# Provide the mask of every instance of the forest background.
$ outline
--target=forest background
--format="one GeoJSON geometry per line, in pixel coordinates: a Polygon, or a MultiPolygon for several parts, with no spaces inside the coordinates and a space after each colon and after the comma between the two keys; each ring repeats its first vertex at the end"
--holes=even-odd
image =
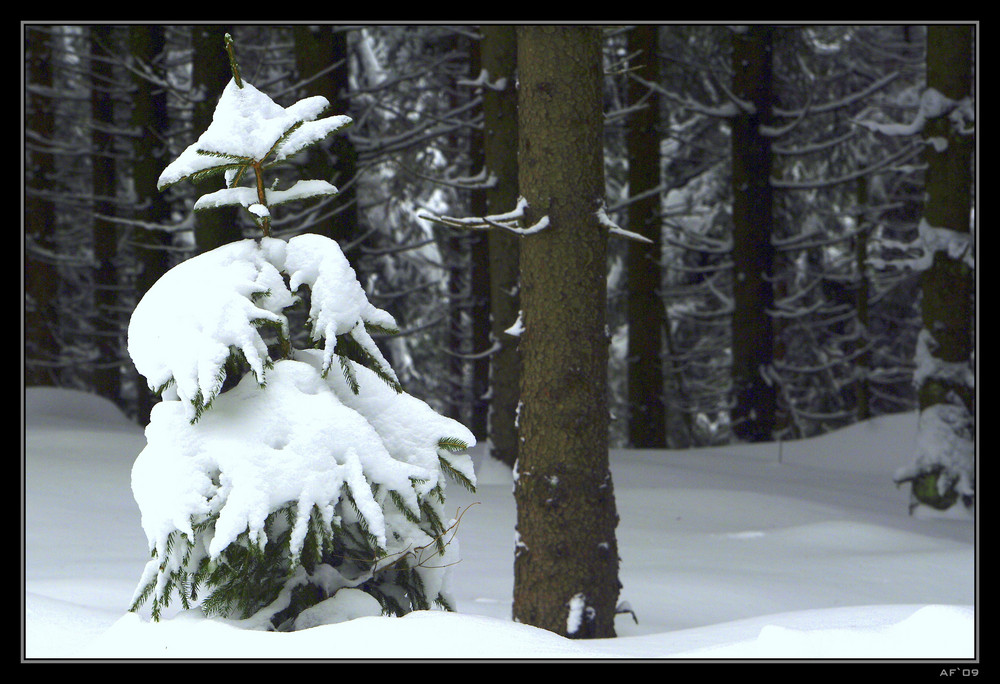
{"type": "MultiPolygon", "coordinates": [[[[234,211],[190,212],[191,190],[156,191],[155,180],[165,164],[201,130],[230,74],[219,54],[226,31],[237,37],[244,73],[280,103],[319,93],[357,122],[347,134],[330,139],[325,150],[300,161],[302,175],[330,179],[342,192],[330,200],[276,214],[273,229],[324,233],[339,240],[373,302],[394,314],[404,334],[380,342],[406,388],[491,441],[497,458],[513,463],[512,417],[516,408],[517,238],[449,228],[424,218],[429,214],[464,216],[511,210],[516,200],[516,124],[508,108],[505,120],[483,122],[489,98],[512,100],[515,61],[508,39],[480,37],[512,27],[458,25],[385,26],[31,25],[25,27],[25,383],[85,389],[106,397],[143,424],[153,401],[125,352],[125,327],[136,301],[163,272],[182,259],[254,233],[254,225],[234,211]],[[487,137],[506,144],[505,166],[484,166],[487,137]]],[[[741,33],[721,25],[604,27],[604,133],[607,213],[617,225],[657,238],[651,247],[612,238],[608,253],[609,396],[611,444],[678,447],[812,436],[871,416],[913,409],[918,402],[913,379],[920,320],[920,270],[911,268],[925,189],[921,131],[908,124],[916,119],[927,70],[925,26],[766,26],[771,58],[765,78],[768,120],[760,122],[772,170],[749,179],[764,186],[749,216],[740,206],[748,167],[734,156],[741,100],[750,69],[732,69],[741,33]],[[734,266],[741,258],[763,260],[771,301],[749,304],[734,294],[734,266]],[[762,305],[767,317],[760,358],[741,358],[740,308],[762,305]],[[754,221],[766,221],[770,232],[742,258],[733,237],[754,221]],[[763,404],[746,406],[748,386],[763,404]],[[749,362],[764,370],[740,371],[749,362]]],[[[968,290],[950,288],[950,297],[968,296],[968,290]]]]}
{"type": "MultiPolygon", "coordinates": [[[[959,218],[974,204],[971,142],[939,191],[924,156],[932,138],[923,125],[935,50],[967,65],[957,76],[971,94],[974,54],[969,25],[967,44],[929,41],[927,27],[910,25],[726,26],[709,24],[603,27],[604,178],[607,222],[646,237],[645,243],[612,234],[607,253],[607,295],[609,441],[612,446],[675,448],[810,437],[878,415],[912,410],[943,398],[914,380],[928,354],[973,369],[975,300],[970,224],[949,227],[964,240],[943,249],[959,266],[929,267],[922,222],[939,194],[958,195],[959,218]],[[949,340],[921,338],[929,314],[949,330],[949,340]]],[[[339,195],[272,214],[273,235],[317,232],[338,239],[372,302],[393,314],[403,333],[377,340],[407,390],[468,426],[508,466],[516,459],[518,388],[518,237],[502,231],[460,230],[433,217],[501,215],[517,204],[516,52],[513,27],[496,25],[270,25],[25,25],[24,383],[82,389],[109,399],[143,425],[155,400],[127,357],[125,335],[129,316],[144,292],[172,265],[219,245],[257,234],[254,224],[234,210],[191,213],[191,201],[214,187],[155,189],[159,172],[206,127],[231,70],[221,55],[223,34],[236,37],[243,73],[281,105],[319,93],[356,123],[283,171],[283,187],[302,177],[330,179],[339,195]]],[[[955,386],[949,394],[975,416],[974,387],[955,386]]]]}

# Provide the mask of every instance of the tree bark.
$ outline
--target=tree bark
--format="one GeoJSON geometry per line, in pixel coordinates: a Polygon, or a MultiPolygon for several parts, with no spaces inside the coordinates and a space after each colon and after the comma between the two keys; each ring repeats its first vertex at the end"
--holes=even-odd
{"type": "MultiPolygon", "coordinates": [[[[968,373],[963,375],[956,372],[930,373],[916,378],[919,405],[922,415],[934,407],[950,405],[964,416],[953,425],[959,440],[971,440],[974,433],[975,387],[971,381],[974,344],[974,272],[969,255],[953,253],[949,249],[934,247],[931,266],[923,272],[921,281],[923,334],[928,336],[927,351],[935,364],[968,365],[968,373]]],[[[951,245],[959,244],[970,237],[973,134],[960,131],[952,117],[957,110],[945,109],[941,115],[928,119],[923,134],[926,141],[924,159],[926,163],[924,220],[932,229],[954,234],[951,245]]],[[[973,27],[969,25],[928,26],[927,43],[927,86],[955,103],[971,96],[973,53],[973,27]]],[[[953,483],[947,492],[941,493],[937,484],[942,472],[932,467],[914,480],[912,490],[917,501],[939,508],[948,508],[958,501],[953,483]]],[[[939,455],[926,454],[932,464],[939,455]]],[[[972,498],[963,493],[969,505],[972,498]]],[[[942,463],[949,459],[940,454],[942,463]]]]}
{"type": "Polygon", "coordinates": [[[614,636],[614,617],[619,589],[616,510],[608,458],[606,287],[607,234],[595,215],[604,197],[601,38],[599,29],[581,26],[518,26],[519,111],[519,185],[528,205],[529,225],[547,216],[549,226],[522,239],[520,256],[523,323],[520,428],[521,442],[514,487],[517,516],[513,618],[575,639],[614,636]]]}
{"type": "Polygon", "coordinates": [[[761,127],[769,124],[772,95],[771,27],[755,25],[733,33],[732,58],[735,96],[750,107],[741,111],[732,121],[734,309],[732,329],[733,377],[736,404],[732,421],[734,433],[742,440],[753,442],[770,441],[775,425],[776,393],[773,385],[764,379],[762,372],[771,366],[774,358],[774,338],[772,322],[767,312],[773,308],[774,296],[771,282],[773,255],[771,242],[773,205],[771,188],[772,156],[769,139],[761,133],[761,127]]]}
{"type": "MultiPolygon", "coordinates": [[[[509,232],[494,230],[488,232],[491,337],[497,348],[491,357],[490,384],[489,429],[492,457],[513,467],[518,453],[516,415],[519,398],[520,362],[517,337],[506,333],[516,322],[519,310],[519,239],[509,232]]],[[[488,214],[499,214],[510,211],[515,207],[518,195],[518,177],[517,156],[510,151],[516,149],[518,139],[516,74],[517,58],[516,26],[484,25],[480,29],[482,33],[482,65],[493,83],[504,78],[503,89],[485,88],[483,94],[485,167],[496,179],[496,184],[486,190],[486,206],[488,214]]]]}
{"type": "MultiPolygon", "coordinates": [[[[488,239],[485,234],[474,232],[467,236],[470,254],[470,285],[471,349],[478,354],[490,349],[490,289],[488,239]]],[[[484,355],[471,359],[471,412],[469,428],[480,442],[488,439],[489,389],[490,359],[484,355]]],[[[469,135],[469,153],[471,172],[476,172],[485,168],[484,129],[471,128],[469,135]]],[[[469,77],[475,80],[482,68],[482,40],[472,39],[470,43],[469,77]]],[[[487,198],[485,189],[478,188],[470,192],[470,215],[483,217],[487,212],[487,198]]]]}
{"type": "MultiPolygon", "coordinates": [[[[666,422],[662,360],[665,309],[658,293],[661,283],[660,194],[653,193],[630,204],[628,211],[629,230],[649,238],[651,243],[629,242],[627,246],[628,297],[627,301],[628,339],[627,367],[628,377],[629,437],[632,447],[664,448],[666,437],[666,422]]],[[[628,157],[628,181],[630,195],[636,198],[660,185],[659,135],[657,128],[659,100],[656,92],[637,80],[629,79],[627,93],[629,106],[645,105],[629,117],[626,138],[628,157]]],[[[659,69],[657,53],[657,26],[647,24],[634,27],[628,34],[628,54],[637,54],[638,66],[634,74],[646,82],[659,83],[659,69]]]]}

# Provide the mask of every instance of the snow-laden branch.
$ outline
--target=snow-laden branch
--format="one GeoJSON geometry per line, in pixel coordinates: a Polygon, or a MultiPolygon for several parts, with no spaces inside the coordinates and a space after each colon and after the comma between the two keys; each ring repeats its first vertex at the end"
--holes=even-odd
{"type": "Polygon", "coordinates": [[[263,164],[268,157],[281,161],[352,123],[351,117],[340,115],[316,120],[329,106],[329,101],[323,96],[308,97],[286,108],[282,107],[247,82],[240,89],[232,79],[224,91],[215,110],[213,121],[196,142],[186,148],[160,175],[157,185],[161,190],[182,180],[217,170],[244,169],[255,164],[263,164]]]}
{"type": "Polygon", "coordinates": [[[466,353],[455,352],[443,346],[439,346],[438,349],[448,356],[464,360],[477,360],[487,358],[491,356],[496,352],[503,349],[499,342],[495,341],[482,352],[466,353]]]}
{"type": "Polygon", "coordinates": [[[917,255],[909,258],[895,258],[888,260],[873,256],[868,258],[874,268],[907,268],[919,272],[926,270],[932,265],[935,253],[942,252],[953,260],[961,260],[971,269],[975,269],[974,239],[973,234],[950,229],[931,226],[923,217],[918,225],[918,239],[908,243],[886,240],[882,244],[888,248],[895,248],[905,252],[917,251],[917,255]]]}
{"type": "Polygon", "coordinates": [[[274,327],[281,339],[288,339],[288,321],[283,311],[297,300],[293,293],[303,284],[310,289],[312,340],[323,342],[324,374],[333,363],[339,345],[358,345],[389,384],[399,382],[369,335],[369,330],[392,330],[397,327],[391,315],[369,304],[348,262],[334,240],[309,233],[284,241],[268,238],[231,243],[183,262],[159,279],[136,306],[128,330],[128,349],[137,369],[158,392],[173,384],[193,423],[221,392],[228,362],[234,352],[248,364],[259,385],[265,384],[265,372],[273,363],[259,328],[274,327]],[[288,277],[287,287],[282,274],[288,277]]]}
{"type": "Polygon", "coordinates": [[[486,69],[482,69],[475,80],[463,79],[458,79],[455,85],[473,87],[482,87],[499,92],[502,92],[507,86],[507,78],[501,77],[492,83],[489,79],[489,74],[486,69]]]}
{"type": "Polygon", "coordinates": [[[522,227],[521,222],[526,218],[525,214],[528,204],[524,197],[519,197],[514,209],[506,213],[480,217],[466,217],[462,218],[436,215],[428,212],[418,212],[417,217],[454,228],[469,230],[480,230],[499,229],[508,231],[521,236],[537,233],[549,226],[549,216],[544,216],[531,226],[522,227]]]}
{"type": "Polygon", "coordinates": [[[786,156],[797,156],[817,153],[839,145],[850,140],[859,134],[859,129],[853,128],[844,134],[837,137],[801,145],[797,147],[788,147],[780,145],[772,145],[772,152],[779,155],[786,156]]]}
{"type": "Polygon", "coordinates": [[[687,250],[696,251],[704,253],[721,255],[731,253],[733,246],[732,238],[716,239],[709,236],[691,232],[675,225],[676,230],[683,235],[683,238],[675,237],[669,232],[664,233],[663,240],[672,246],[687,250]]]}
{"type": "MultiPolygon", "coordinates": [[[[320,180],[299,180],[286,190],[264,189],[267,207],[292,201],[337,194],[337,188],[328,182],[320,180]]],[[[195,203],[193,209],[197,211],[214,208],[237,205],[249,208],[258,203],[257,189],[248,187],[232,187],[223,189],[201,196],[195,203]]]]}
{"type": "MultiPolygon", "coordinates": [[[[539,232],[551,225],[548,215],[542,217],[532,225],[525,227],[521,225],[526,217],[525,211],[528,205],[524,197],[519,197],[515,208],[509,212],[490,216],[457,218],[424,212],[416,214],[420,218],[455,228],[469,230],[485,230],[496,229],[505,230],[521,236],[531,235],[539,232]]],[[[601,228],[608,230],[609,234],[641,242],[652,244],[652,240],[636,233],[621,228],[614,223],[607,214],[606,206],[602,200],[595,214],[601,228]]]]}
{"type": "Polygon", "coordinates": [[[394,164],[407,173],[417,178],[428,181],[434,184],[464,190],[481,190],[495,187],[498,182],[497,176],[484,167],[477,174],[470,176],[452,177],[448,178],[434,177],[421,173],[395,160],[394,164]]]}
{"type": "Polygon", "coordinates": [[[867,176],[918,154],[922,146],[921,142],[914,142],[898,151],[894,154],[862,169],[833,178],[826,179],[804,180],[800,181],[771,178],[771,187],[786,189],[816,189],[855,181],[859,178],[867,176]]]}
{"type": "Polygon", "coordinates": [[[471,101],[446,113],[440,117],[430,117],[425,113],[421,114],[423,120],[394,136],[383,136],[369,137],[357,133],[350,135],[350,139],[357,149],[361,160],[365,160],[413,148],[427,140],[432,140],[469,127],[477,128],[480,124],[466,120],[446,118],[477,108],[481,101],[478,97],[471,101]]]}
{"type": "Polygon", "coordinates": [[[860,225],[854,229],[834,235],[815,229],[787,238],[772,237],[771,244],[776,250],[783,251],[799,250],[826,246],[850,240],[867,231],[868,227],[860,225]]]}
{"type": "Polygon", "coordinates": [[[741,111],[753,113],[753,104],[743,101],[726,91],[732,101],[719,105],[706,105],[676,94],[668,90],[661,85],[641,78],[632,73],[628,76],[648,88],[656,90],[669,99],[685,109],[711,117],[722,118],[728,118],[738,115],[741,111]]]}
{"type": "Polygon", "coordinates": [[[949,115],[957,130],[962,134],[969,134],[973,131],[974,111],[970,97],[959,101],[948,98],[934,88],[927,88],[922,92],[917,112],[910,123],[882,123],[858,117],[852,120],[854,124],[888,136],[907,136],[922,133],[927,120],[949,115]]]}
{"type": "Polygon", "coordinates": [[[807,104],[791,122],[783,126],[776,126],[760,125],[759,131],[762,136],[769,138],[777,138],[785,135],[796,129],[802,123],[806,120],[808,115],[811,111],[811,107],[814,91],[809,89],[807,104]]]}
{"type": "MultiPolygon", "coordinates": [[[[847,107],[869,96],[873,93],[887,86],[901,76],[901,72],[893,72],[875,81],[862,90],[850,93],[839,99],[817,105],[807,105],[806,109],[816,114],[829,112],[847,107]]],[[[772,111],[775,116],[786,118],[799,118],[803,113],[805,109],[789,110],[774,107],[772,111]]]]}
{"type": "Polygon", "coordinates": [[[915,481],[924,474],[937,474],[937,495],[944,497],[952,490],[965,497],[973,497],[975,493],[975,463],[974,418],[962,403],[937,403],[921,411],[916,441],[917,453],[914,463],[900,468],[894,474],[893,479],[898,484],[911,480],[915,481]]]}
{"type": "Polygon", "coordinates": [[[605,203],[602,201],[596,213],[600,225],[608,230],[610,234],[616,235],[628,239],[649,244],[653,244],[652,240],[637,233],[623,229],[616,225],[610,218],[607,213],[605,203]]]}

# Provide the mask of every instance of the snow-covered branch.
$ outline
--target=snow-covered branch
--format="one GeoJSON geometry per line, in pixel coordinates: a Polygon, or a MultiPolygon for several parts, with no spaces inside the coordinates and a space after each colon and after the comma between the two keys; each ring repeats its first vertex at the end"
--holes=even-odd
{"type": "Polygon", "coordinates": [[[922,132],[927,120],[944,116],[953,113],[952,118],[957,130],[963,134],[969,134],[972,130],[971,123],[974,119],[974,113],[971,101],[968,97],[960,101],[956,101],[946,97],[934,88],[927,88],[921,94],[918,110],[910,123],[883,123],[865,119],[859,117],[852,120],[854,124],[888,136],[903,136],[916,135],[922,132]]]}
{"type": "Polygon", "coordinates": [[[708,116],[718,118],[727,118],[735,116],[741,111],[753,112],[753,103],[743,102],[727,91],[731,101],[720,105],[706,105],[676,94],[666,89],[662,85],[645,80],[633,74],[628,75],[648,88],[656,90],[669,99],[685,109],[708,116]]]}
{"type": "Polygon", "coordinates": [[[445,216],[441,216],[427,212],[421,212],[416,215],[420,218],[455,228],[469,230],[478,230],[501,229],[523,236],[539,232],[550,225],[548,216],[544,216],[531,226],[524,227],[520,224],[526,217],[525,210],[528,206],[527,202],[523,197],[519,197],[514,209],[507,213],[480,217],[469,217],[461,218],[445,216]]]}
{"type": "MultiPolygon", "coordinates": [[[[839,99],[816,105],[809,105],[805,108],[812,113],[826,113],[847,107],[868,97],[873,93],[887,86],[901,76],[901,72],[892,72],[872,83],[864,89],[851,93],[839,99]]],[[[803,115],[804,109],[788,110],[774,107],[773,112],[775,116],[786,118],[798,118],[803,115]]]]}
{"type": "Polygon", "coordinates": [[[833,178],[797,181],[784,179],[771,179],[771,184],[773,188],[794,189],[800,190],[807,189],[816,189],[855,181],[859,178],[867,176],[919,154],[923,143],[915,142],[904,147],[893,154],[867,167],[833,178]]]}
{"type": "Polygon", "coordinates": [[[608,216],[605,203],[602,201],[596,213],[600,225],[608,230],[610,234],[643,243],[653,244],[652,240],[637,233],[623,229],[618,226],[608,216]]]}
{"type": "Polygon", "coordinates": [[[951,259],[964,261],[969,268],[975,268],[974,234],[929,225],[925,219],[921,219],[918,228],[919,235],[917,240],[908,243],[886,240],[882,243],[885,247],[898,249],[904,253],[917,251],[917,255],[909,258],[895,258],[888,260],[877,257],[869,257],[870,263],[876,268],[907,268],[918,272],[926,270],[931,266],[935,253],[939,251],[946,253],[951,259]]]}
{"type": "Polygon", "coordinates": [[[477,87],[482,87],[499,92],[503,91],[507,86],[507,80],[503,76],[492,82],[491,83],[487,69],[482,69],[476,80],[462,79],[457,80],[456,84],[460,86],[477,87]]]}

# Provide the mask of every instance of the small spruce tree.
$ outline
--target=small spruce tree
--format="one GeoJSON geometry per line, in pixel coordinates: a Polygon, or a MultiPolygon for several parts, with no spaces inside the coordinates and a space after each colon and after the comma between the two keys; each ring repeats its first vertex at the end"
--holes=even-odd
{"type": "Polygon", "coordinates": [[[132,486],[152,556],[136,589],[131,611],[149,602],[155,621],[176,594],[185,609],[198,603],[207,614],[245,620],[248,628],[288,630],[304,628],[360,614],[401,615],[415,609],[451,608],[446,579],[458,555],[454,521],[444,514],[446,475],[473,490],[476,479],[466,449],[476,441],[469,430],[404,392],[371,335],[396,331],[393,317],[371,304],[335,240],[309,233],[283,240],[270,236],[270,211],[274,205],[338,192],[324,180],[300,180],[285,191],[265,184],[265,171],[352,123],[346,115],[318,118],[329,105],[324,97],[309,97],[284,109],[241,78],[230,35],[224,39],[233,73],[207,130],[161,173],[159,188],[223,172],[227,187],[196,200],[195,211],[234,205],[244,206],[259,227],[262,236],[227,244],[181,263],[158,280],[137,305],[128,328],[129,352],[137,369],[163,400],[154,407],[146,432],[147,444],[132,467],[132,486]],[[301,300],[308,300],[308,336],[313,348],[295,349],[287,309],[301,300]]]}

